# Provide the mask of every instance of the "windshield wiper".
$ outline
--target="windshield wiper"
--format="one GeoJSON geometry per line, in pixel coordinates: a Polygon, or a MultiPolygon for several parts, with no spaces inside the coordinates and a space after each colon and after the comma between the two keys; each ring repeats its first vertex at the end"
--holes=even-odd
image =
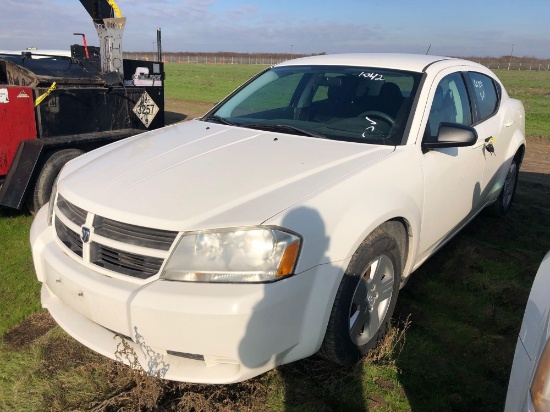
{"type": "Polygon", "coordinates": [[[209,115],[211,116],[203,117],[202,120],[205,121],[212,121],[226,125],[235,126],[235,123],[234,123],[230,121],[225,118],[215,115],[209,115]]]}
{"type": "Polygon", "coordinates": [[[289,132],[295,134],[312,137],[321,138],[326,139],[324,138],[328,138],[324,135],[288,125],[276,124],[245,124],[239,126],[241,127],[255,129],[270,131],[281,132],[289,132]]]}

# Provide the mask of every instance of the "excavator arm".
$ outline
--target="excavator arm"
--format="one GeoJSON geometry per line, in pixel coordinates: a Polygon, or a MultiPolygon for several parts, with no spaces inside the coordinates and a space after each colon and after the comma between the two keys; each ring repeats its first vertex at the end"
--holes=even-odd
{"type": "Polygon", "coordinates": [[[98,35],[100,44],[101,70],[105,73],[112,72],[116,72],[123,78],[123,72],[122,38],[126,20],[122,15],[120,10],[114,0],[79,0],[92,19],[98,35]]]}
{"type": "Polygon", "coordinates": [[[120,10],[114,0],[79,0],[88,13],[92,19],[96,24],[104,24],[104,19],[113,17],[120,18],[122,17],[120,10]]]}

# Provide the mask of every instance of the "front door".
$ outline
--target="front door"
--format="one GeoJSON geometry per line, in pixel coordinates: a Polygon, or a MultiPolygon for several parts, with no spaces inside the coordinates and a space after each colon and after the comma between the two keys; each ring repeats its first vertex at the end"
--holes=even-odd
{"type": "MultiPolygon", "coordinates": [[[[471,147],[448,148],[432,150],[422,154],[425,189],[424,205],[422,223],[422,235],[419,247],[419,258],[428,254],[456,230],[458,226],[480,207],[481,186],[485,164],[484,149],[484,142],[481,138],[471,147]]],[[[434,139],[437,135],[440,122],[448,122],[466,125],[472,125],[472,113],[463,77],[460,72],[447,73],[443,72],[434,83],[433,98],[424,139],[434,139]]],[[[481,128],[475,127],[481,137],[481,128]]]]}

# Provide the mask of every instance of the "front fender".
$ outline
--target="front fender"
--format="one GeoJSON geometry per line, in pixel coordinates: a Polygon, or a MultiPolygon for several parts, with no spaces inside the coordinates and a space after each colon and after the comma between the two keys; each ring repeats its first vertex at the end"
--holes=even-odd
{"type": "Polygon", "coordinates": [[[379,225],[389,220],[399,218],[406,224],[409,238],[406,264],[403,275],[408,276],[414,267],[419,241],[423,201],[423,174],[418,152],[414,146],[400,146],[389,156],[352,175],[345,178],[316,194],[273,217],[263,224],[276,225],[290,229],[304,236],[302,248],[295,276],[307,276],[309,280],[308,296],[304,300],[306,322],[302,331],[302,340],[309,340],[308,347],[318,349],[322,342],[337,290],[351,258],[363,240],[379,225]],[[321,307],[318,302],[325,302],[321,307]]]}

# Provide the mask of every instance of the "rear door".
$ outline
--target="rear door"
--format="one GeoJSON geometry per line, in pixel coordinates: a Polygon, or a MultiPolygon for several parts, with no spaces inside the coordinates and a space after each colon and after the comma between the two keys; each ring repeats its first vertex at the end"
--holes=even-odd
{"type": "Polygon", "coordinates": [[[498,197],[504,177],[509,168],[509,164],[504,157],[512,137],[514,120],[512,110],[507,114],[506,107],[501,105],[501,92],[500,85],[490,77],[481,73],[471,71],[465,73],[466,83],[470,92],[473,108],[474,122],[484,142],[483,152],[485,157],[485,167],[481,187],[482,200],[483,204],[498,197]],[[488,149],[488,145],[492,145],[493,150],[488,149]]]}

